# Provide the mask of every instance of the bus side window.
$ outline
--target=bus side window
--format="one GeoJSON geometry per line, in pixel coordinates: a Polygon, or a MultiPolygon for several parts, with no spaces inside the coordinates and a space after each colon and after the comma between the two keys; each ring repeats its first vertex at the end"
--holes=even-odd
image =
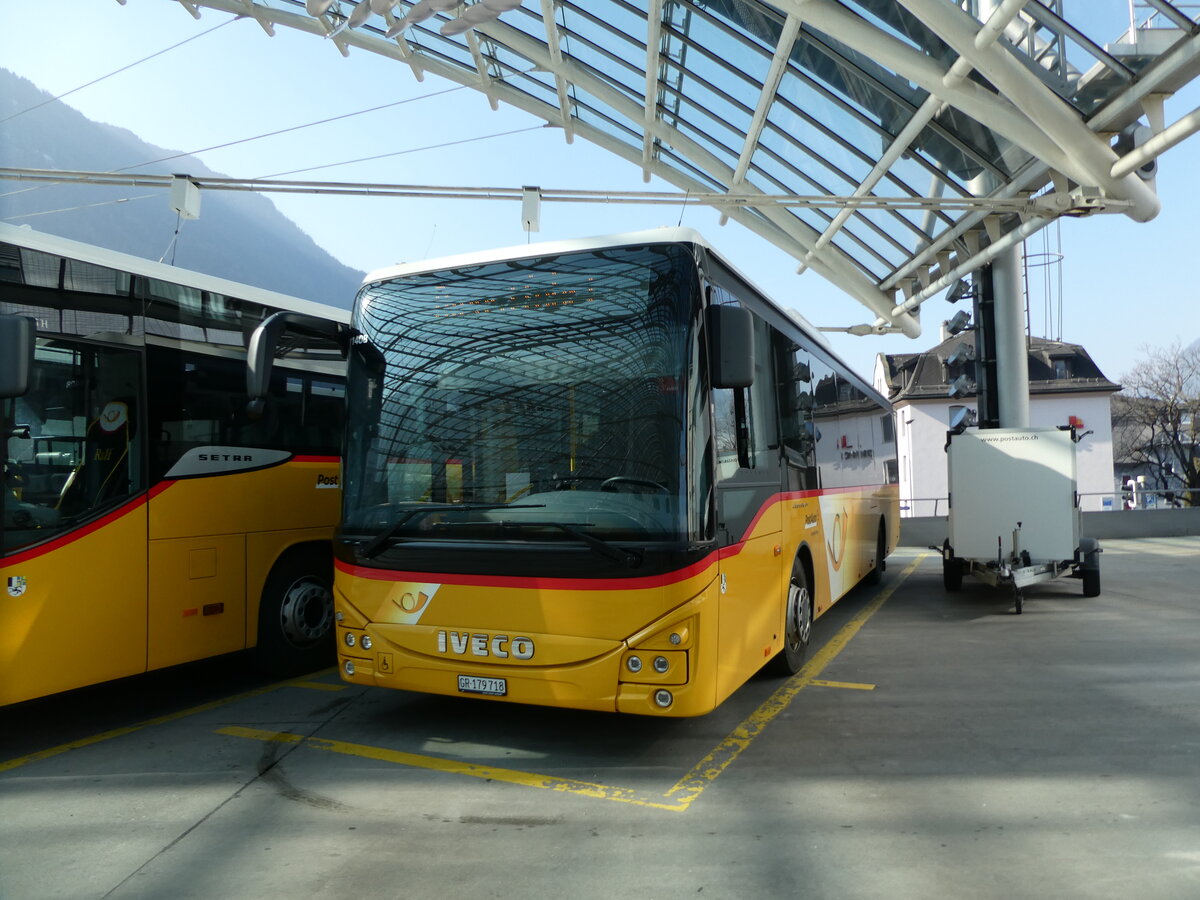
{"type": "Polygon", "coordinates": [[[812,417],[814,402],[810,356],[804,348],[785,340],[780,334],[776,350],[779,416],[784,460],[787,473],[786,487],[790,491],[816,489],[814,452],[816,443],[812,417]]]}

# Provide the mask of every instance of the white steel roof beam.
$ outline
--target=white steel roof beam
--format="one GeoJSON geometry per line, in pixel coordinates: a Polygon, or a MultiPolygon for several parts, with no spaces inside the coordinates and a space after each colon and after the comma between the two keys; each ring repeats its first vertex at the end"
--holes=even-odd
{"type": "Polygon", "coordinates": [[[550,70],[554,75],[560,110],[562,127],[568,144],[573,142],[574,128],[567,82],[561,72],[563,59],[560,43],[560,36],[556,16],[554,0],[540,0],[541,10],[547,37],[547,46],[551,63],[550,70]]]}
{"type": "MultiPolygon", "coordinates": [[[[904,153],[942,106],[942,101],[931,94],[914,114],[906,126],[893,141],[855,192],[855,196],[866,196],[872,191],[891,167],[904,153]]],[[[993,43],[1019,13],[1028,0],[1005,0],[989,18],[976,37],[976,47],[983,48],[993,43]]],[[[802,267],[809,264],[812,257],[830,242],[853,212],[850,206],[838,213],[809,253],[802,262],[802,267]]],[[[962,57],[958,58],[944,77],[943,83],[948,86],[956,86],[964,81],[972,70],[970,63],[962,57]]]]}
{"type": "Polygon", "coordinates": [[[653,155],[653,124],[656,118],[658,101],[658,85],[660,62],[659,58],[662,35],[662,24],[663,0],[650,0],[647,18],[645,100],[644,100],[642,164],[644,182],[649,182],[651,177],[650,166],[653,155]]]}
{"type": "MultiPolygon", "coordinates": [[[[745,134],[745,141],[730,185],[731,189],[742,183],[748,171],[758,143],[788,64],[802,21],[799,15],[792,13],[787,16],[770,66],[765,76],[757,105],[745,134]]],[[[719,222],[723,225],[727,220],[727,214],[723,214],[719,222]]]]}
{"type": "Polygon", "coordinates": [[[1107,143],[1088,128],[1078,113],[1003,48],[994,44],[979,49],[974,45],[979,23],[962,10],[941,0],[904,0],[905,7],[943,39],[1001,92],[1019,106],[1030,121],[1069,155],[1073,163],[1065,168],[1041,153],[1036,154],[1054,168],[1072,177],[1079,183],[1099,187],[1110,197],[1133,201],[1126,214],[1138,221],[1148,221],[1158,214],[1160,203],[1152,188],[1135,175],[1114,179],[1109,172],[1118,158],[1107,143]]]}
{"type": "Polygon", "coordinates": [[[494,95],[491,88],[492,79],[481,51],[478,39],[473,29],[467,31],[465,36],[467,44],[480,79],[480,88],[486,95],[491,109],[496,112],[499,107],[498,101],[494,95]]]}
{"type": "MultiPolygon", "coordinates": [[[[800,11],[807,23],[837,38],[841,42],[875,60],[881,65],[966,113],[980,123],[1058,170],[1070,175],[1078,168],[1067,154],[1011,102],[968,80],[950,84],[945,83],[946,70],[922,52],[895,38],[830,0],[782,0],[778,5],[787,12],[800,11]]],[[[969,37],[973,43],[975,33],[973,29],[969,37]]],[[[967,17],[977,27],[979,23],[967,17]]],[[[1077,181],[1086,182],[1081,176],[1077,181]]]]}

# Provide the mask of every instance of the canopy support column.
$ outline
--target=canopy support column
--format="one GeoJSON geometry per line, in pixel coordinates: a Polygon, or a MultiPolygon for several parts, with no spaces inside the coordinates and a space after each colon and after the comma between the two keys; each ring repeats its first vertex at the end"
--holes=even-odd
{"type": "Polygon", "coordinates": [[[994,308],[992,318],[994,325],[996,407],[1000,428],[1028,428],[1030,423],[1028,353],[1024,324],[1024,309],[1022,283],[1022,244],[1017,244],[997,255],[989,267],[994,308]]]}

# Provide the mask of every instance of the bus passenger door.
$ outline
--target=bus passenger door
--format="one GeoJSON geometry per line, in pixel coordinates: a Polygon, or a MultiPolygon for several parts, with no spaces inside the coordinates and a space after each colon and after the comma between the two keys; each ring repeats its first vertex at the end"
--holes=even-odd
{"type": "Polygon", "coordinates": [[[237,471],[267,461],[233,445],[236,427],[244,418],[244,366],[239,362],[193,350],[151,344],[147,354],[150,383],[150,425],[157,442],[152,446],[152,473],[157,483],[149,506],[149,668],[153,669],[244,649],[246,642],[246,532],[261,529],[260,521],[271,504],[255,493],[255,474],[237,471]]]}
{"type": "Polygon", "coordinates": [[[771,346],[767,325],[758,319],[754,322],[755,378],[750,388],[713,390],[714,436],[717,450],[716,488],[720,561],[720,640],[718,670],[718,696],[723,697],[761,667],[782,646],[785,573],[782,542],[781,471],[771,346]]]}

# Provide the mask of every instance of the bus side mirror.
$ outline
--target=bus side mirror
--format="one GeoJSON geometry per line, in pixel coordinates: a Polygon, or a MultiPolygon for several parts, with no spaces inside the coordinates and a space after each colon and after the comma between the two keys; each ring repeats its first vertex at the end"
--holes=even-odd
{"type": "Polygon", "coordinates": [[[712,387],[716,389],[749,387],[753,383],[754,369],[752,314],[745,308],[730,306],[710,306],[707,311],[707,320],[710,342],[710,363],[712,387]]]}
{"type": "Polygon", "coordinates": [[[247,353],[247,416],[256,422],[263,415],[269,390],[273,361],[282,335],[286,329],[306,335],[325,338],[339,346],[345,356],[349,341],[349,328],[339,323],[300,313],[281,311],[270,316],[256,327],[250,338],[247,353]]]}
{"type": "Polygon", "coordinates": [[[28,392],[35,352],[35,335],[34,320],[23,316],[0,315],[0,398],[6,399],[21,396],[28,392]]]}

